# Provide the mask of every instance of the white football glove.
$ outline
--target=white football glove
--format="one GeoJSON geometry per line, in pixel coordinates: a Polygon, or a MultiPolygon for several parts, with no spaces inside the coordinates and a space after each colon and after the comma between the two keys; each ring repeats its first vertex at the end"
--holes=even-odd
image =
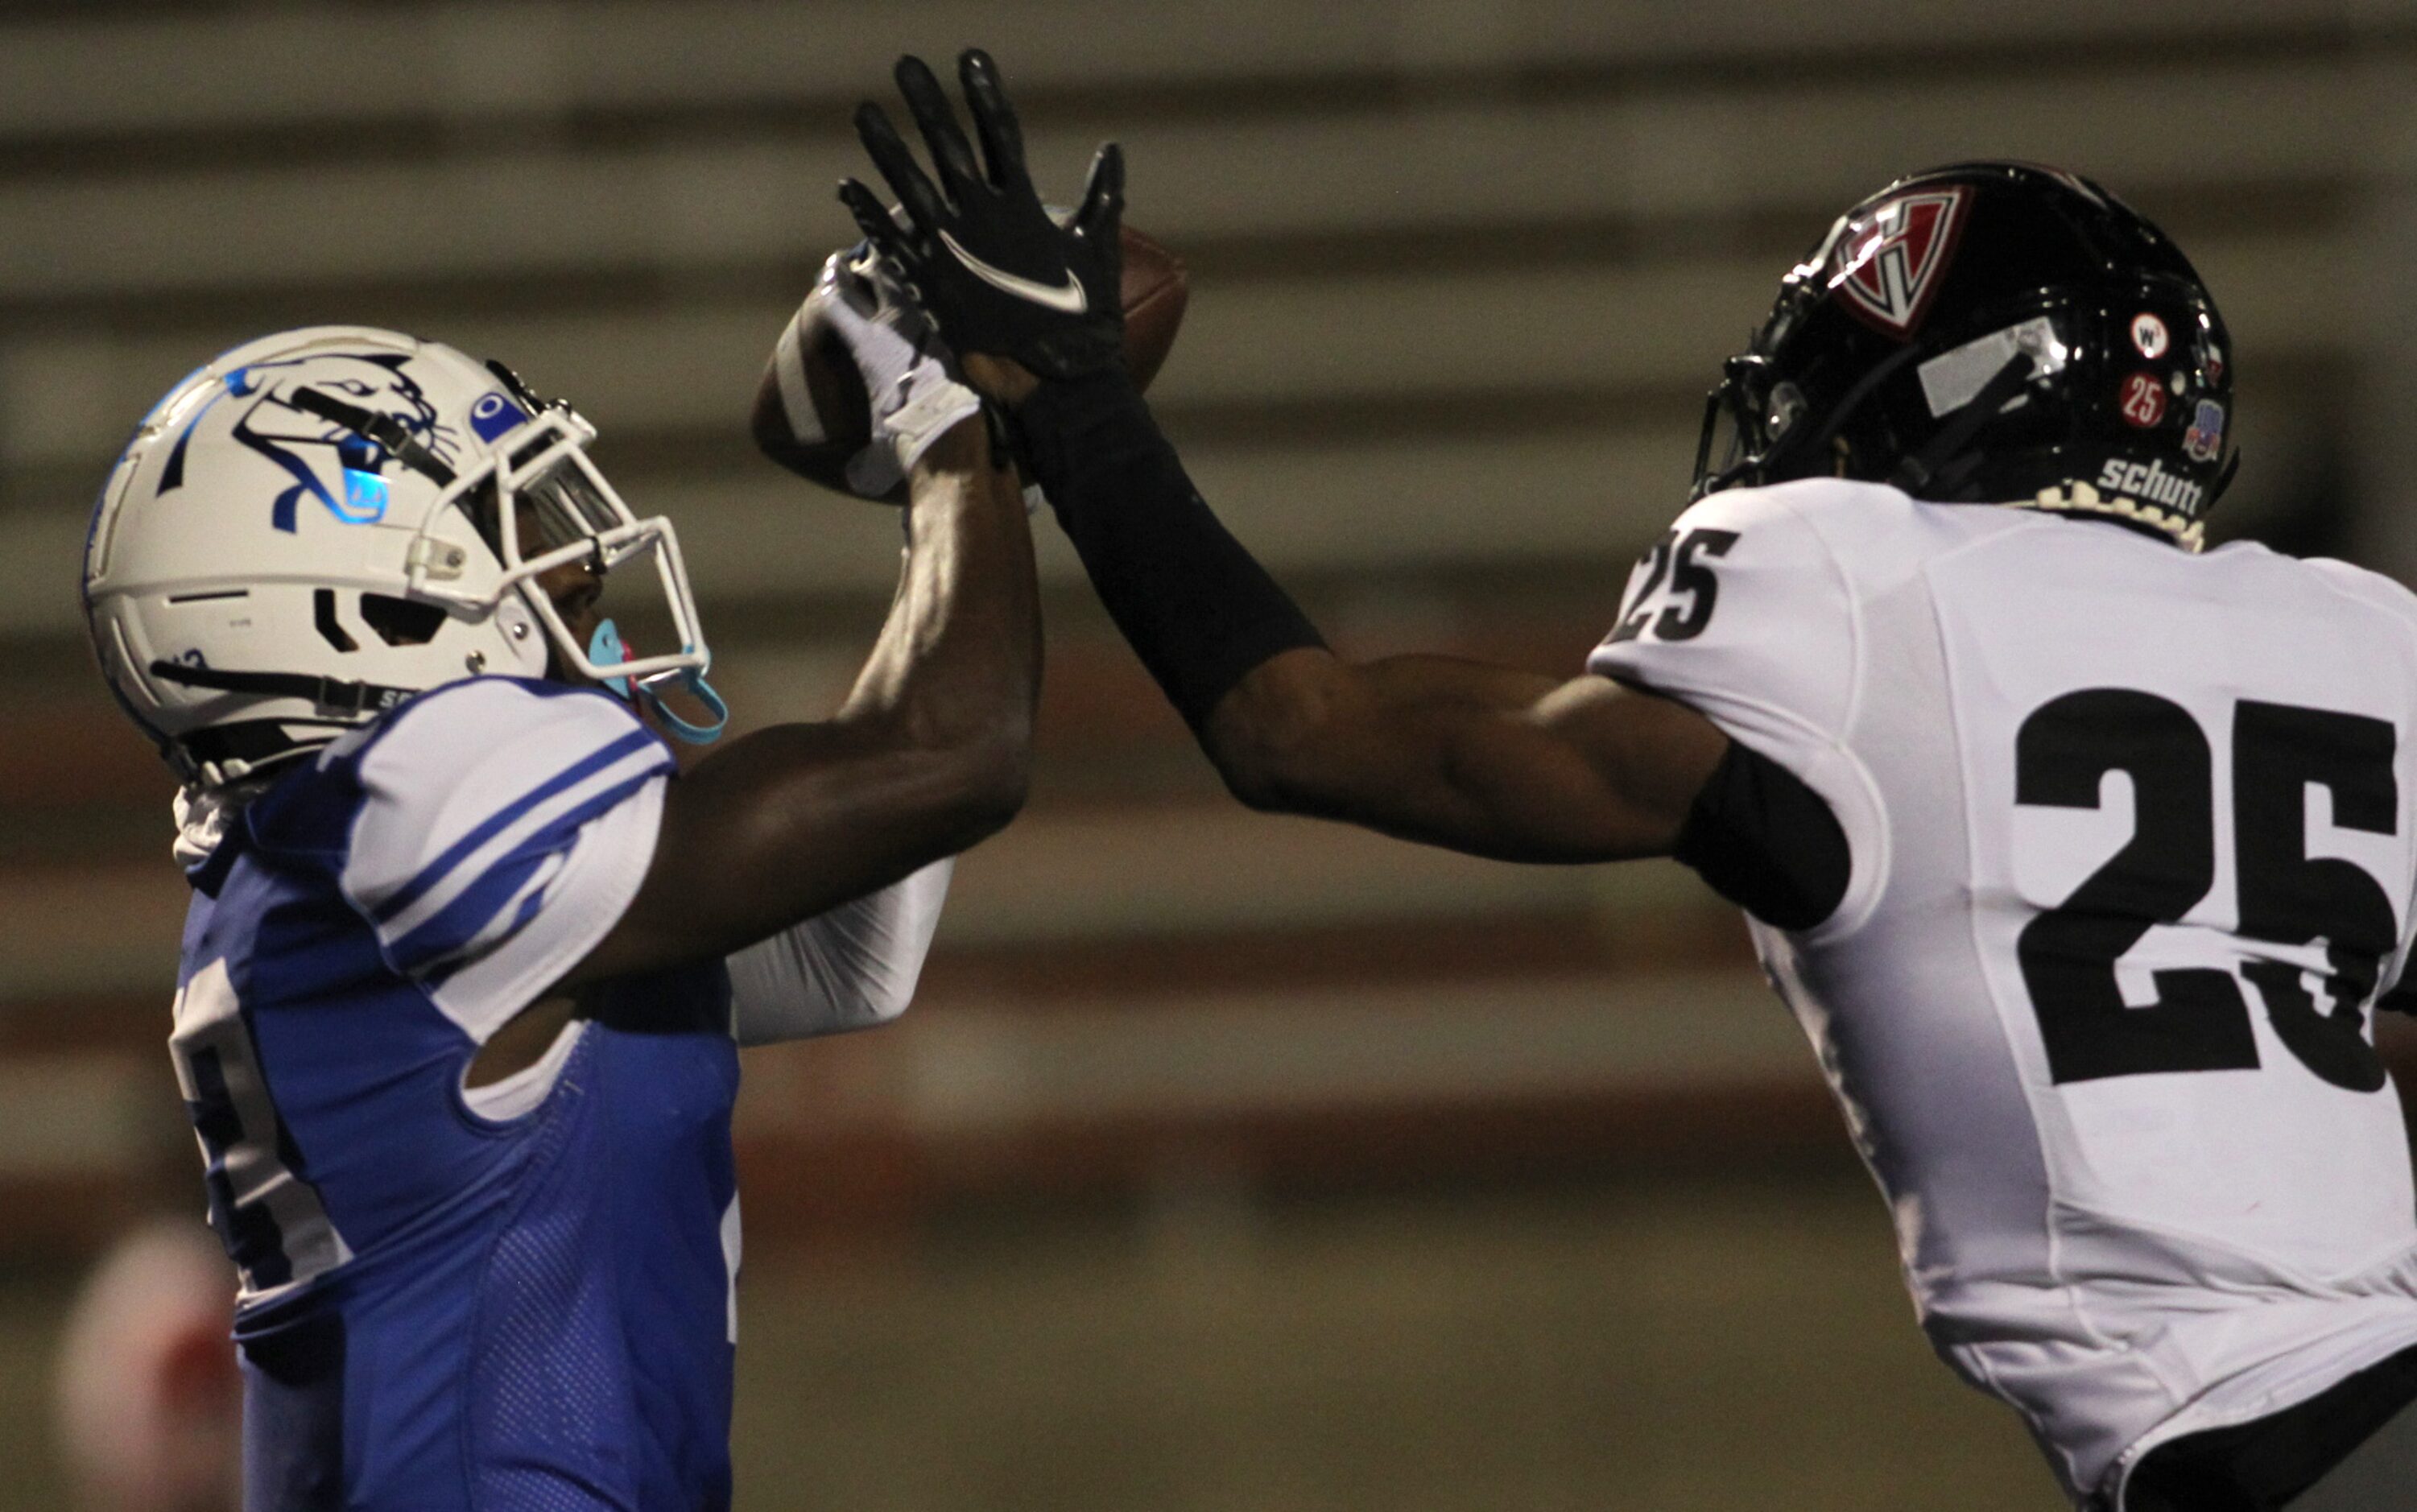
{"type": "MultiPolygon", "coordinates": [[[[894,490],[938,436],[980,408],[979,396],[949,374],[945,352],[926,318],[887,278],[875,258],[859,247],[834,253],[826,263],[814,287],[781,337],[775,355],[783,399],[804,395],[801,332],[819,318],[840,335],[864,381],[870,402],[872,440],[844,465],[849,488],[867,497],[880,497],[894,490]]],[[[809,404],[786,406],[801,440],[813,440],[822,430],[809,404]]]]}

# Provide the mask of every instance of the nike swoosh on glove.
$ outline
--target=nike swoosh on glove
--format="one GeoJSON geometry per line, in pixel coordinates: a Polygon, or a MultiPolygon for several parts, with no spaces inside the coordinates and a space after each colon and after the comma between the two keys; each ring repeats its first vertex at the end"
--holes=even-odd
{"type": "Polygon", "coordinates": [[[955,352],[1005,355],[1045,378],[1072,378],[1122,362],[1118,222],[1124,199],[1121,149],[1110,143],[1096,154],[1081,203],[1063,224],[1049,215],[1029,178],[1018,122],[987,53],[970,49],[959,57],[959,76],[982,151],[980,164],[937,79],[919,57],[902,56],[894,69],[897,85],[921,130],[938,182],[927,177],[879,106],[861,103],[854,120],[866,151],[900,201],[903,227],[857,179],[843,180],[839,193],[872,244],[892,265],[955,352]]]}

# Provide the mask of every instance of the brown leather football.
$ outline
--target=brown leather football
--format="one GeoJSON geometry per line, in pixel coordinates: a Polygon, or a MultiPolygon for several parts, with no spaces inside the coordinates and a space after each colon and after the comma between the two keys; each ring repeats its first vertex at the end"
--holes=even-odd
{"type": "MultiPolygon", "coordinates": [[[[870,435],[869,404],[863,382],[836,331],[813,318],[811,304],[799,333],[806,386],[822,431],[818,439],[803,439],[787,413],[773,367],[768,362],[752,407],[751,429],[760,450],[783,467],[835,491],[856,494],[845,478],[845,462],[866,445],[870,435]]],[[[1129,226],[1120,229],[1120,295],[1124,315],[1123,347],[1127,367],[1138,386],[1147,388],[1172,349],[1188,302],[1188,282],[1183,260],[1158,242],[1129,226]]],[[[903,499],[903,488],[882,497],[892,504],[903,499]]]]}

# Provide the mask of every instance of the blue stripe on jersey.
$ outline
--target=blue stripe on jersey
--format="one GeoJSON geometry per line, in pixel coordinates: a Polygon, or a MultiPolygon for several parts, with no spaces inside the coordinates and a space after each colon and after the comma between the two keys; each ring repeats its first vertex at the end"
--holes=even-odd
{"type": "MultiPolygon", "coordinates": [[[[503,932],[505,938],[515,937],[531,921],[545,904],[548,891],[541,888],[533,891],[523,900],[511,922],[503,932]]],[[[440,961],[420,974],[420,979],[431,991],[441,990],[456,972],[470,962],[465,959],[455,959],[440,961]]]]}
{"type": "MultiPolygon", "coordinates": [[[[403,973],[414,975],[467,947],[522,890],[540,866],[572,844],[580,828],[610,809],[661,774],[651,768],[601,792],[549,821],[485,870],[458,896],[431,917],[388,946],[388,959],[403,973]]],[[[650,741],[654,737],[640,732],[640,737],[650,741]]]]}
{"type": "Polygon", "coordinates": [[[641,727],[577,763],[494,813],[446,851],[372,912],[372,921],[382,927],[432,889],[471,854],[531,809],[649,745],[660,745],[654,735],[641,727]]]}

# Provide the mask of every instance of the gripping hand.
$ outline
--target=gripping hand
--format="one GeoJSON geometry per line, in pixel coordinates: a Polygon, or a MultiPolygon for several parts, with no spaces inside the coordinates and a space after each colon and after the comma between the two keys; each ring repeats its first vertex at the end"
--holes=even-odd
{"type": "MultiPolygon", "coordinates": [[[[978,397],[949,374],[939,345],[919,310],[888,282],[869,250],[856,249],[836,253],[828,261],[808,301],[841,337],[864,381],[870,407],[871,444],[845,464],[848,485],[859,494],[879,497],[896,487],[939,435],[980,408],[978,397]]],[[[789,360],[800,322],[794,320],[774,360],[789,360]]]]}
{"type": "Polygon", "coordinates": [[[1118,221],[1122,207],[1121,149],[1110,143],[1096,154],[1080,205],[1062,225],[1044,209],[1024,162],[1020,129],[988,54],[968,49],[958,61],[961,83],[983,153],[979,164],[940,85],[924,62],[911,55],[900,58],[894,77],[926,143],[938,182],[926,176],[878,105],[860,104],[854,120],[866,150],[901,204],[904,227],[859,181],[843,180],[839,193],[874,248],[893,264],[955,353],[1006,355],[1043,377],[1065,379],[1114,366],[1121,360],[1118,221]]]}

